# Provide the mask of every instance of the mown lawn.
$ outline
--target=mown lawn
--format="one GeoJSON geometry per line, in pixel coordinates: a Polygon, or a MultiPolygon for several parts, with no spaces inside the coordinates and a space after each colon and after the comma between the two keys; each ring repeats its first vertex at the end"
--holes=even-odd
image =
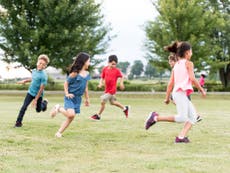
{"type": "Polygon", "coordinates": [[[175,114],[176,110],[173,104],[167,105],[163,104],[164,95],[150,94],[119,94],[117,97],[120,102],[131,106],[130,118],[126,119],[121,110],[108,104],[100,122],[95,122],[89,119],[89,116],[97,112],[100,103],[99,94],[92,93],[91,95],[91,103],[90,107],[82,107],[80,116],[76,116],[75,120],[65,132],[63,138],[58,139],[53,136],[64,119],[63,115],[58,115],[53,120],[49,116],[49,111],[53,105],[59,103],[63,104],[63,99],[61,94],[51,95],[45,95],[49,100],[48,112],[37,114],[33,108],[29,107],[25,116],[22,128],[13,128],[18,112],[24,98],[24,94],[1,94],[0,105],[0,172],[5,173],[105,173],[194,173],[222,173],[229,172],[230,154],[230,95],[209,95],[204,99],[197,95],[192,96],[192,100],[203,120],[195,125],[189,134],[191,143],[187,144],[174,144],[174,139],[183,126],[183,124],[169,123],[158,123],[152,127],[147,132],[144,128],[144,123],[147,116],[150,111],[157,111],[163,115],[170,115],[175,114]]]}

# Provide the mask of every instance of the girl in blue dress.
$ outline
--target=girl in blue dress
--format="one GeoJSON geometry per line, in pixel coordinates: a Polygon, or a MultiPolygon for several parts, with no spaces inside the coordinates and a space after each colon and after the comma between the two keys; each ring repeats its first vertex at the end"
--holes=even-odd
{"type": "Polygon", "coordinates": [[[88,84],[88,80],[90,80],[90,76],[88,71],[87,71],[90,64],[90,57],[88,54],[84,53],[79,53],[76,57],[72,65],[71,65],[69,74],[64,84],[64,91],[65,95],[64,100],[64,107],[62,107],[58,104],[54,106],[54,107],[51,111],[51,117],[55,117],[58,112],[62,113],[66,118],[66,119],[61,125],[59,129],[54,136],[58,137],[62,137],[62,134],[64,131],[74,119],[75,115],[80,113],[80,109],[82,98],[82,96],[85,92],[85,106],[89,106],[88,84]]]}

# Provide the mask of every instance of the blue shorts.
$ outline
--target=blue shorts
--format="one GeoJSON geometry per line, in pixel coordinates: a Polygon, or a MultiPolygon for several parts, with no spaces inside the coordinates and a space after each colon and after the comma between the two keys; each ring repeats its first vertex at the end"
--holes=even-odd
{"type": "Polygon", "coordinates": [[[76,114],[79,114],[80,112],[80,107],[82,99],[82,97],[80,96],[76,96],[72,98],[70,98],[64,97],[64,108],[67,109],[74,109],[76,114]]]}

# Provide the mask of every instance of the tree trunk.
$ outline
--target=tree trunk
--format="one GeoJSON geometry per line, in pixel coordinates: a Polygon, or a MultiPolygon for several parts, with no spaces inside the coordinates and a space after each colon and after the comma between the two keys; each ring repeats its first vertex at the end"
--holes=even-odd
{"type": "Polygon", "coordinates": [[[230,62],[228,65],[223,68],[220,68],[219,71],[220,79],[225,89],[226,88],[230,86],[230,62]]]}

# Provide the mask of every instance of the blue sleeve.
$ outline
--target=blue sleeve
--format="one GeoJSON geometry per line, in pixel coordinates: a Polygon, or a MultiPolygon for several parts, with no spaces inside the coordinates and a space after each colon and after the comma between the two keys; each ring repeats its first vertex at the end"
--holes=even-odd
{"type": "Polygon", "coordinates": [[[74,78],[72,78],[68,76],[66,80],[69,84],[70,83],[72,82],[74,78]]]}
{"type": "Polygon", "coordinates": [[[41,81],[41,84],[46,85],[47,85],[48,78],[46,74],[45,73],[41,81]]]}
{"type": "Polygon", "coordinates": [[[88,74],[86,79],[87,81],[91,80],[91,76],[88,74]]]}

